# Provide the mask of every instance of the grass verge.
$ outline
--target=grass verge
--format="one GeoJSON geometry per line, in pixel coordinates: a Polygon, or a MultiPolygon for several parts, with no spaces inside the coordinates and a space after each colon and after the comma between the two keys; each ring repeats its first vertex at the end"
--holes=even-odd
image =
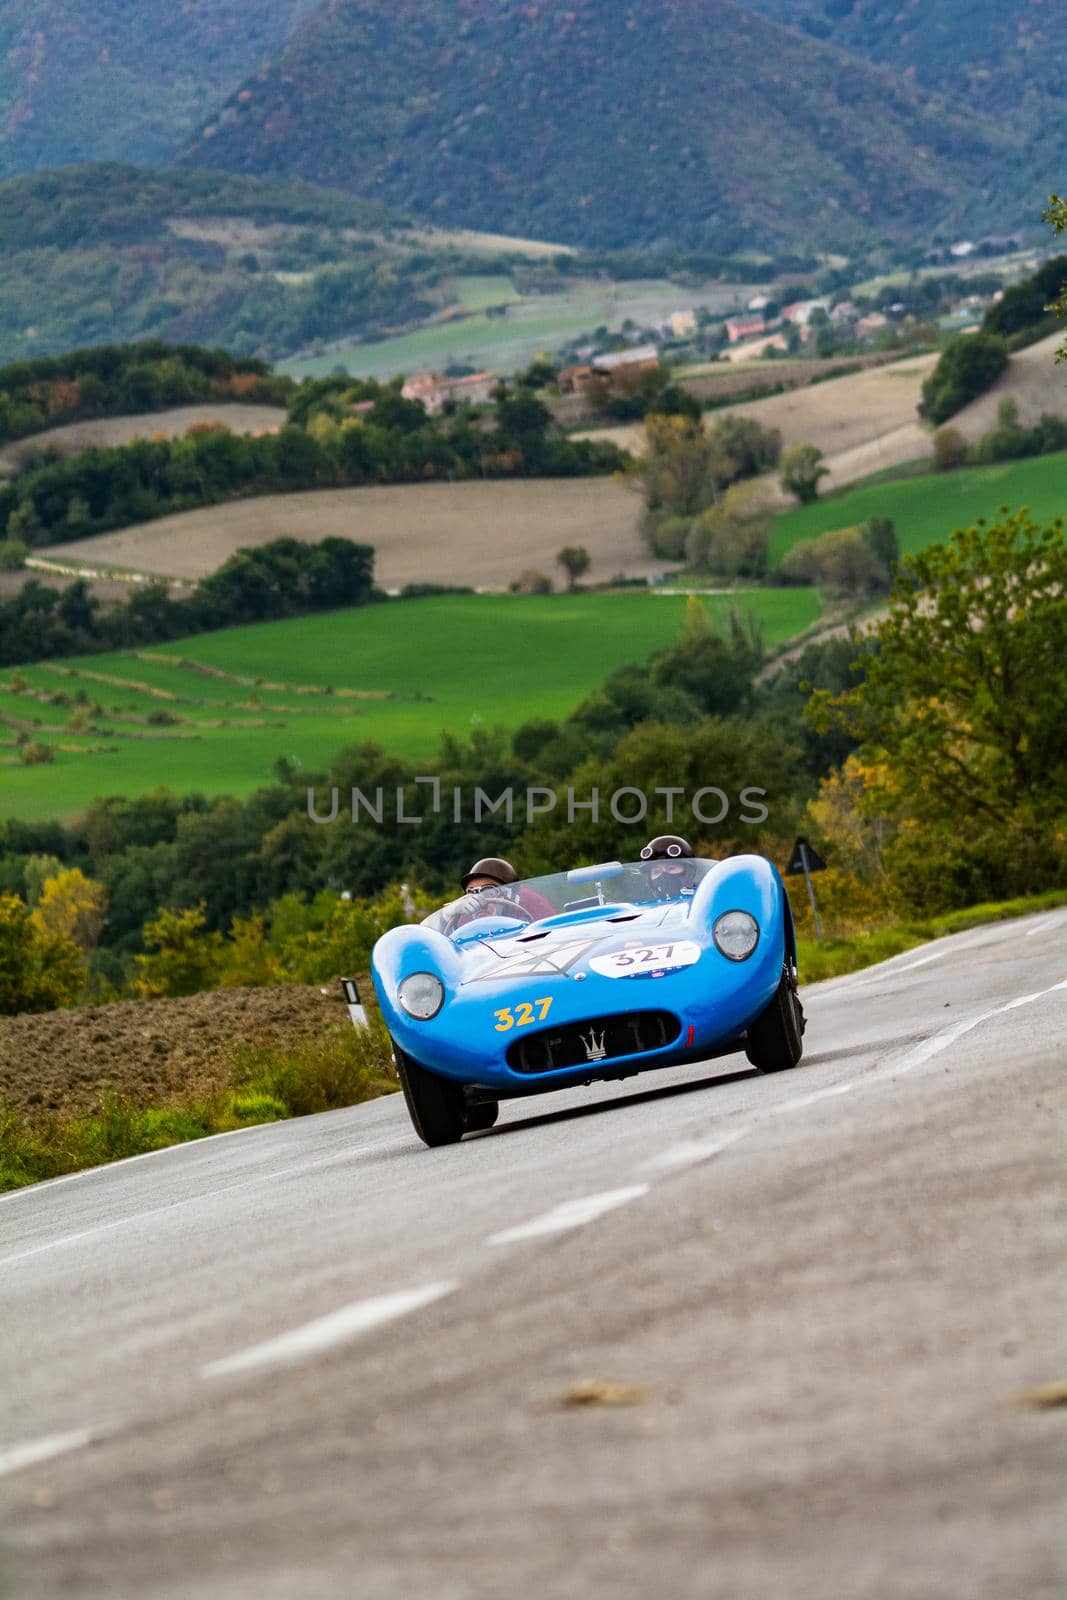
{"type": "Polygon", "coordinates": [[[891,958],[919,945],[984,924],[1026,916],[1067,904],[1067,889],[1001,902],[990,902],[925,920],[898,924],[850,938],[819,941],[807,938],[798,938],[798,961],[803,983],[812,983],[847,974],[891,958]]]}
{"type": "Polygon", "coordinates": [[[145,1106],[122,1094],[105,1093],[96,1113],[74,1116],[53,1111],[31,1112],[0,1106],[0,1192],[173,1145],[244,1127],[351,1106],[397,1089],[390,1067],[388,1036],[376,1021],[364,1034],[346,1026],[312,1042],[285,1049],[243,1044],[234,1050],[228,1080],[210,1095],[174,1097],[162,1106],[145,1106]]]}

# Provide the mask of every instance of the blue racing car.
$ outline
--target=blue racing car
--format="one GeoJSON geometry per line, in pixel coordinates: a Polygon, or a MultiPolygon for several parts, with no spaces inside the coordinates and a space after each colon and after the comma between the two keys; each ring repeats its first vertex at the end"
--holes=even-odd
{"type": "Polygon", "coordinates": [[[410,1114],[418,1135],[430,1147],[455,1142],[465,1133],[493,1126],[501,1100],[741,1051],[764,1073],[794,1067],[801,1058],[804,1019],[797,991],[796,939],[788,896],[776,868],[762,856],[741,855],[718,862],[690,859],[677,863],[612,861],[464,894],[417,925],[395,927],[378,940],[372,955],[372,976],[410,1114]]]}

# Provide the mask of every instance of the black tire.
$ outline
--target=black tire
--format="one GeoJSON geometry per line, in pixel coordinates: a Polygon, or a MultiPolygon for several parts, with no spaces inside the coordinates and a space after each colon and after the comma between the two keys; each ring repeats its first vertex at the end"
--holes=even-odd
{"type": "Polygon", "coordinates": [[[410,1058],[394,1044],[394,1055],[398,1074],[409,1113],[416,1132],[427,1146],[435,1147],[458,1142],[468,1127],[467,1112],[462,1087],[432,1073],[410,1058]]]}
{"type": "Polygon", "coordinates": [[[466,1113],[466,1129],[471,1132],[488,1130],[496,1123],[499,1113],[499,1102],[479,1102],[467,1106],[466,1113]]]}
{"type": "Polygon", "coordinates": [[[802,1058],[805,1021],[793,973],[788,966],[783,972],[779,986],[771,1002],[749,1027],[746,1034],[745,1051],[748,1060],[764,1074],[793,1068],[802,1058]]]}

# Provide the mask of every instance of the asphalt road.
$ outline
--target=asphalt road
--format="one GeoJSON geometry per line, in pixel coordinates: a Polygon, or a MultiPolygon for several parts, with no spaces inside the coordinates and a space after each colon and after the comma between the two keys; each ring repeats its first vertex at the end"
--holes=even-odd
{"type": "Polygon", "coordinates": [[[763,1600],[1060,1600],[1066,1585],[1067,1408],[1027,1404],[1030,1392],[1067,1380],[1063,1317],[1067,911],[971,932],[806,991],[808,1055],[796,1071],[761,1079],[740,1058],[505,1106],[497,1130],[432,1153],[415,1141],[399,1098],[177,1148],[0,1200],[6,1408],[0,1457],[7,1595],[142,1600],[495,1600],[503,1596],[763,1600]]]}

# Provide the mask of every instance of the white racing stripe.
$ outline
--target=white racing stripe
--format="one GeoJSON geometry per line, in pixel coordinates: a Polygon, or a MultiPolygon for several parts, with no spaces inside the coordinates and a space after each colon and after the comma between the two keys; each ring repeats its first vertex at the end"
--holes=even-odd
{"type": "Polygon", "coordinates": [[[419,1309],[454,1291],[459,1286],[454,1282],[445,1282],[379,1296],[350,1304],[278,1337],[202,1367],[201,1376],[207,1378],[237,1374],[281,1364],[290,1364],[310,1357],[352,1340],[376,1327],[419,1309]]]}
{"type": "Polygon", "coordinates": [[[642,1184],[564,1202],[531,1221],[492,1235],[485,1241],[490,1247],[523,1241],[577,1228],[594,1220],[616,1208],[648,1193],[648,1185],[642,1184]]]}
{"type": "Polygon", "coordinates": [[[43,1437],[37,1440],[0,1449],[0,1477],[32,1466],[40,1464],[88,1445],[92,1436],[87,1429],[74,1432],[43,1437]]]}

